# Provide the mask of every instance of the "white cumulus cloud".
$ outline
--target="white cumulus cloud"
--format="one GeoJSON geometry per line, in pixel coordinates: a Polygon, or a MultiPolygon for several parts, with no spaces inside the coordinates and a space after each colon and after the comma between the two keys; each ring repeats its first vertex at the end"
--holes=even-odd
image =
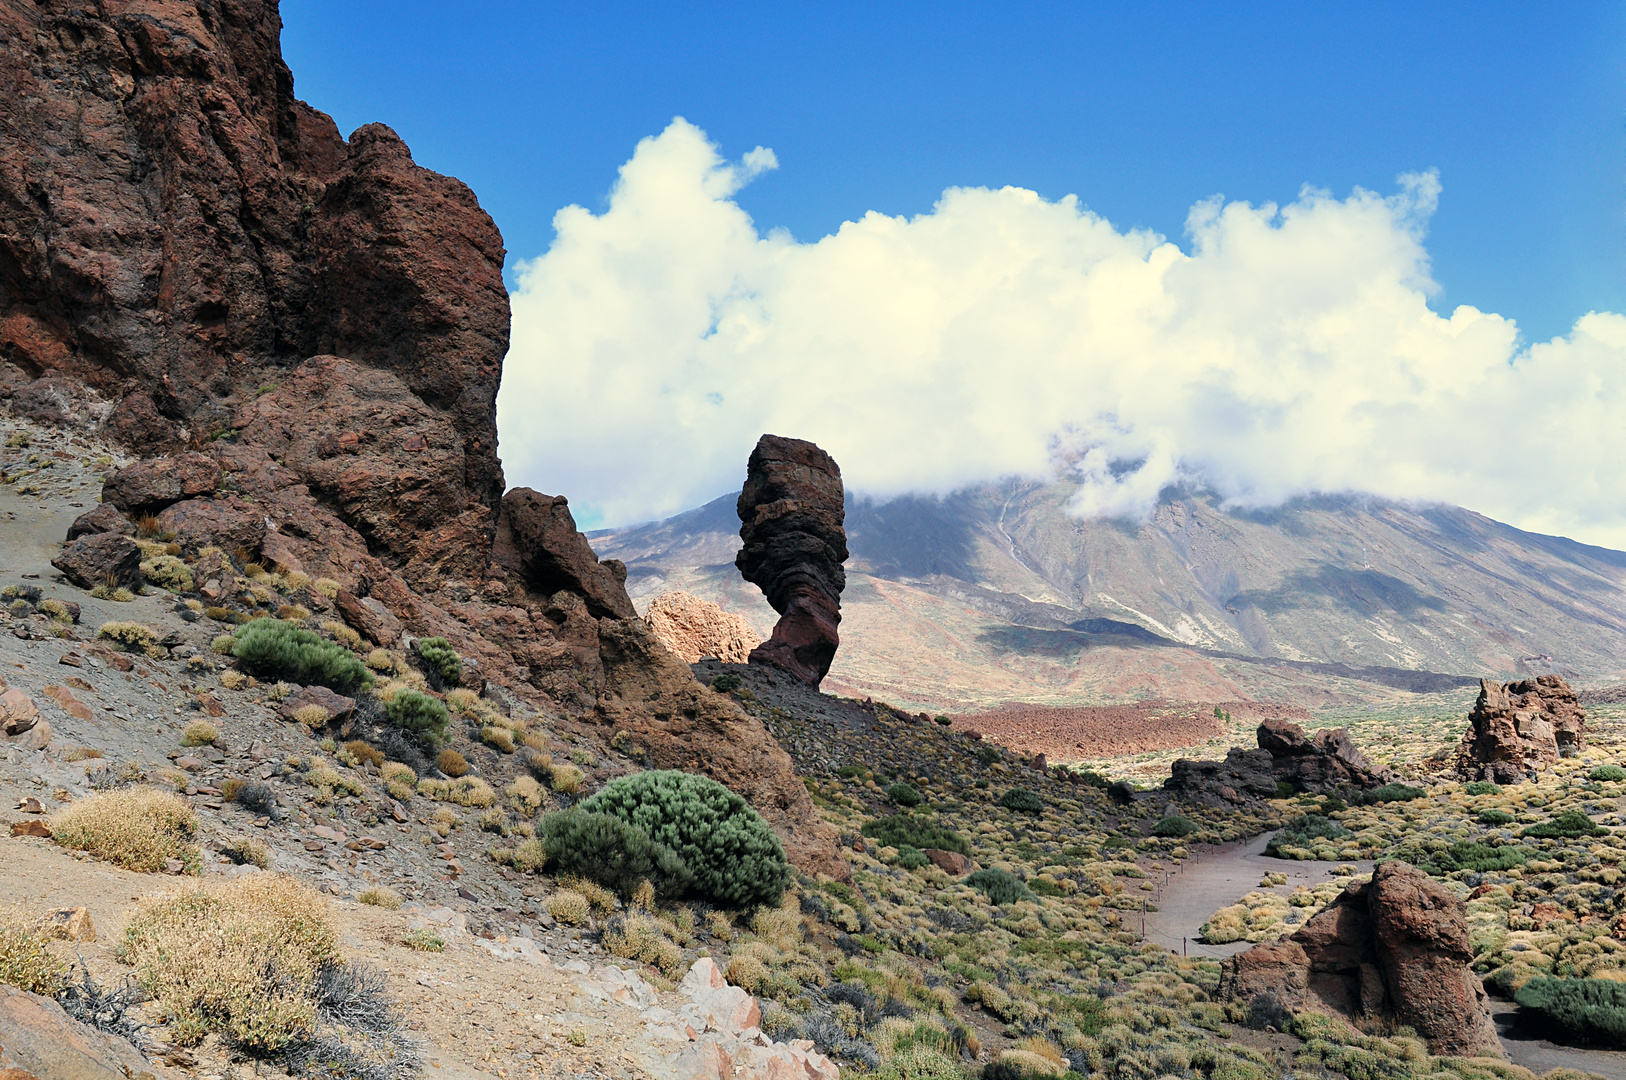
{"type": "Polygon", "coordinates": [[[1564,338],[1523,346],[1511,320],[1464,305],[1445,317],[1426,306],[1434,287],[1422,233],[1441,190],[1435,174],[1402,175],[1390,196],[1357,189],[1345,199],[1307,187],[1289,206],[1208,200],[1190,210],[1187,248],[1145,231],[1121,232],[1070,197],[1050,202],[1025,189],[948,189],[930,213],[907,219],[872,213],[813,243],[759,230],[732,197],[777,158],[761,147],[730,164],[695,126],[681,119],[635,148],[600,215],[572,205],[558,212],[553,247],[517,270],[512,341],[499,400],[500,447],[510,482],[568,495],[584,522],[614,524],[666,516],[739,486],[748,452],[763,431],[815,440],[838,459],[850,488],[876,496],[945,491],[979,480],[1071,470],[1084,482],[1073,508],[1085,515],[1143,515],[1169,482],[1205,483],[1240,505],[1266,505],[1309,491],[1365,491],[1396,498],[1458,503],[1523,527],[1626,548],[1626,316],[1587,313],[1564,338]]]}

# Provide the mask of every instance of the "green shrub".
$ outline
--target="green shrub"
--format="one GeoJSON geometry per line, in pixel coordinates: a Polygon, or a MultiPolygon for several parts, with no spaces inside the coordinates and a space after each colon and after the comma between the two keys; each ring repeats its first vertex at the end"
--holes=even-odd
{"type": "Polygon", "coordinates": [[[1464,788],[1464,793],[1470,796],[1495,795],[1502,794],[1502,787],[1495,782],[1482,780],[1468,783],[1464,788]]]}
{"type": "Polygon", "coordinates": [[[710,778],[671,770],[657,770],[617,778],[579,805],[586,814],[610,814],[638,827],[653,841],[670,849],[682,859],[693,876],[692,890],[713,903],[738,910],[779,902],[791,879],[789,865],[777,836],[759,814],[744,799],[710,778]]]}
{"type": "Polygon", "coordinates": [[[1618,1047],[1626,1046],[1626,983],[1597,979],[1563,979],[1536,977],[1526,982],[1514,995],[1518,1005],[1535,1013],[1543,1020],[1582,1037],[1618,1047]]]}
{"type": "Polygon", "coordinates": [[[965,879],[965,883],[982,892],[995,904],[1004,905],[1020,900],[1034,900],[1034,895],[1022,880],[1007,871],[990,868],[985,868],[974,872],[965,879]]]}
{"type": "Polygon", "coordinates": [[[1369,791],[1362,792],[1355,796],[1354,801],[1359,805],[1373,805],[1392,802],[1413,800],[1427,795],[1425,789],[1398,783],[1390,783],[1369,791]]]}
{"type": "Polygon", "coordinates": [[[1188,836],[1198,831],[1200,827],[1196,823],[1185,817],[1177,814],[1167,816],[1158,821],[1153,827],[1152,832],[1156,837],[1175,838],[1188,836]]]}
{"type": "Polygon", "coordinates": [[[543,817],[538,828],[547,864],[556,875],[575,875],[592,879],[629,897],[643,880],[648,880],[662,896],[678,896],[690,889],[693,878],[682,858],[669,848],[650,839],[642,829],[612,814],[583,812],[579,807],[543,817]]]}
{"type": "Polygon", "coordinates": [[[936,723],[943,726],[950,726],[952,722],[951,718],[945,715],[938,715],[935,719],[936,723]]]}
{"type": "Polygon", "coordinates": [[[1299,817],[1290,822],[1271,838],[1266,849],[1267,855],[1279,855],[1282,849],[1292,847],[1302,848],[1311,846],[1314,841],[1324,839],[1330,840],[1339,839],[1352,835],[1349,829],[1336,822],[1319,814],[1308,814],[1299,817]]]}
{"type": "Polygon", "coordinates": [[[1493,826],[1503,826],[1511,823],[1515,820],[1512,814],[1500,809],[1492,808],[1481,811],[1476,819],[1482,824],[1493,826]]]}
{"type": "Polygon", "coordinates": [[[1015,811],[1025,813],[1041,813],[1044,808],[1044,802],[1038,794],[1028,789],[1021,787],[1013,787],[1004,792],[999,801],[1000,806],[1015,811]]]}
{"type": "Polygon", "coordinates": [[[246,672],[259,677],[308,685],[322,685],[344,695],[372,686],[373,675],[352,653],[310,631],[281,620],[257,619],[243,626],[236,634],[232,653],[246,672]]]}
{"type": "Polygon", "coordinates": [[[405,688],[397,691],[385,707],[386,716],[391,724],[415,736],[420,745],[427,749],[432,749],[444,741],[449,714],[443,703],[429,695],[415,689],[405,688]]]}
{"type": "Polygon", "coordinates": [[[1505,871],[1525,864],[1528,855],[1516,846],[1498,846],[1477,842],[1459,842],[1451,845],[1447,850],[1419,858],[1415,863],[1419,868],[1437,876],[1457,871],[1469,871],[1481,873],[1505,871]]]}
{"type": "Polygon", "coordinates": [[[1615,782],[1626,780],[1626,769],[1613,763],[1599,765],[1591,770],[1588,775],[1589,780],[1604,782],[1615,782]]]}
{"type": "Polygon", "coordinates": [[[739,688],[743,684],[740,676],[734,673],[724,673],[716,676],[711,680],[711,687],[716,691],[722,693],[729,693],[739,688]]]}
{"type": "Polygon", "coordinates": [[[430,637],[417,640],[414,644],[415,651],[439,676],[446,685],[453,686],[459,685],[462,667],[462,662],[460,657],[444,637],[430,637]]]}
{"type": "Polygon", "coordinates": [[[1569,839],[1605,835],[1608,831],[1595,824],[1587,815],[1577,810],[1568,810],[1547,822],[1525,828],[1520,834],[1521,838],[1540,838],[1569,839]]]}
{"type": "Polygon", "coordinates": [[[921,869],[930,864],[930,859],[918,848],[909,845],[905,845],[899,848],[899,854],[895,863],[900,867],[907,870],[921,869]]]}
{"type": "Polygon", "coordinates": [[[918,806],[924,801],[921,792],[912,785],[905,782],[893,783],[888,789],[886,793],[888,800],[897,805],[908,808],[918,806]]]}
{"type": "Polygon", "coordinates": [[[949,851],[969,856],[971,848],[965,838],[952,830],[934,823],[928,818],[906,813],[901,813],[890,817],[873,820],[862,826],[861,833],[883,845],[901,849],[906,846],[922,849],[931,848],[949,851]]]}
{"type": "Polygon", "coordinates": [[[1293,797],[1297,791],[1294,786],[1290,781],[1281,780],[1276,782],[1276,792],[1275,797],[1278,799],[1285,799],[1293,797]]]}

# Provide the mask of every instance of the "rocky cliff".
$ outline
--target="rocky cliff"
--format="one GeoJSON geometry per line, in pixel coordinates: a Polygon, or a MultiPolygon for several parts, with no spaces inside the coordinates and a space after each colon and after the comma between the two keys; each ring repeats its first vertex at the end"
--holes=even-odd
{"type": "Polygon", "coordinates": [[[1457,774],[1469,780],[1485,779],[1504,784],[1519,784],[1563,757],[1574,756],[1585,748],[1585,713],[1569,684],[1559,676],[1548,675],[1507,684],[1481,679],[1481,691],[1469,716],[1469,726],[1458,747],[1455,764],[1457,774]]]}
{"type": "Polygon", "coordinates": [[[496,450],[495,399],[510,326],[500,233],[465,184],[417,166],[394,131],[374,123],[343,139],[330,118],[298,100],[279,48],[280,18],[274,0],[109,0],[88,7],[55,0],[0,0],[0,396],[16,416],[109,436],[142,459],[109,477],[101,506],[78,522],[56,566],[81,586],[139,583],[136,523],[171,538],[206,602],[232,596],[255,563],[307,580],[288,610],[307,609],[315,628],[336,616],[381,646],[411,635],[444,635],[485,684],[594,742],[633,750],[608,755],[623,771],[642,760],[710,771],[762,809],[803,868],[842,873],[838,855],[782,749],[730,699],[701,689],[635,615],[620,562],[598,560],[562,498],[505,488],[496,450]]]}

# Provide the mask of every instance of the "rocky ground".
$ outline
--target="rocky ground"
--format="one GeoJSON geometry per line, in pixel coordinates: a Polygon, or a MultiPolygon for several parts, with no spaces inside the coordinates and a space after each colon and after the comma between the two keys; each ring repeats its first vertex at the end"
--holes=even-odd
{"type": "Polygon", "coordinates": [[[1119,758],[1158,751],[1189,748],[1225,733],[1227,721],[1234,718],[1251,724],[1266,719],[1308,720],[1311,714],[1303,708],[1255,702],[1179,702],[1152,700],[1119,705],[1067,707],[1012,703],[993,710],[950,716],[955,728],[975,732],[1025,754],[1044,754],[1050,762],[1063,763],[1102,758],[1119,758]]]}

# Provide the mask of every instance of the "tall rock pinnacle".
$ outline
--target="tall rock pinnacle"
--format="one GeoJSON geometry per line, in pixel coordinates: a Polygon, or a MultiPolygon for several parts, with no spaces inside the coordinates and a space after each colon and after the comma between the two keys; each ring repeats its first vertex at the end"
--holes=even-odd
{"type": "Polygon", "coordinates": [[[839,645],[840,595],[846,583],[843,564],[848,555],[844,525],[844,491],[839,467],[829,455],[811,442],[764,434],[749,458],[748,475],[737,504],[744,544],[735,561],[744,578],[758,585],[781,618],[769,639],[750,653],[750,662],[779,667],[816,688],[828,671],[839,645]]]}

